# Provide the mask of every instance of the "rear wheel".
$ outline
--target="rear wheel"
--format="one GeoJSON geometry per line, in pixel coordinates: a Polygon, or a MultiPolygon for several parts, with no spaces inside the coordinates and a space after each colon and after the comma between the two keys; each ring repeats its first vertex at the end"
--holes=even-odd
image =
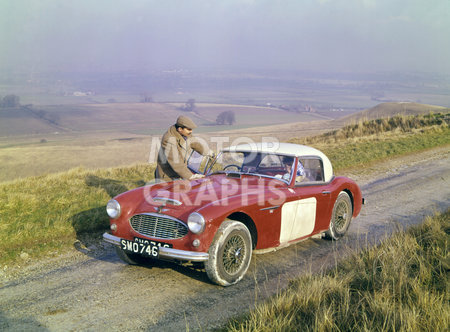
{"type": "Polygon", "coordinates": [[[211,281],[219,285],[228,286],[237,283],[245,274],[250,264],[252,252],[252,241],[250,233],[246,226],[241,222],[230,220],[225,220],[219,228],[217,233],[209,250],[209,258],[205,265],[206,272],[211,281]]]}
{"type": "Polygon", "coordinates": [[[351,221],[352,217],[353,209],[350,197],[346,192],[342,191],[338,196],[334,205],[329,229],[325,234],[326,239],[337,240],[344,236],[347,231],[351,221]]]}
{"type": "Polygon", "coordinates": [[[116,252],[119,258],[124,262],[131,265],[137,265],[148,264],[148,263],[150,259],[137,254],[129,253],[128,253],[124,251],[120,248],[121,247],[115,246],[116,252]]]}

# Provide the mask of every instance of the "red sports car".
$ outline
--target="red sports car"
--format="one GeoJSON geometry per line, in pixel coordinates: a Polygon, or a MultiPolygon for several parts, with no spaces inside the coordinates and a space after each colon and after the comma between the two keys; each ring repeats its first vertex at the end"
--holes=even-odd
{"type": "Polygon", "coordinates": [[[104,240],[115,245],[120,258],[127,263],[136,264],[153,259],[176,260],[202,262],[211,281],[219,285],[228,286],[238,282],[246,274],[253,252],[264,252],[289,245],[315,235],[320,235],[336,241],[345,234],[352,218],[359,214],[364,200],[357,184],[349,178],[334,176],[331,163],[323,153],[311,147],[285,143],[260,143],[233,146],[222,150],[215,159],[206,163],[196,160],[206,177],[190,181],[180,180],[144,186],[121,194],[108,202],[107,211],[110,218],[110,233],[103,234],[104,240]]]}

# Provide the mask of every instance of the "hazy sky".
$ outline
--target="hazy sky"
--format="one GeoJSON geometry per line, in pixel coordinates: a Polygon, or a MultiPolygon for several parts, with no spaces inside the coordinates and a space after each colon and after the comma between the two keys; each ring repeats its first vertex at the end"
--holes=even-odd
{"type": "Polygon", "coordinates": [[[304,70],[342,71],[374,71],[387,70],[432,71],[450,74],[450,0],[72,0],[0,0],[0,67],[39,71],[50,69],[69,70],[107,70],[191,68],[292,68],[304,70]]]}

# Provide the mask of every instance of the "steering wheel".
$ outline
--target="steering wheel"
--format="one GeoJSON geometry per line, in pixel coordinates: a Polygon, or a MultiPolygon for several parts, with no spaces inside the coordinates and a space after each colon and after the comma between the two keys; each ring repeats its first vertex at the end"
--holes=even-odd
{"type": "Polygon", "coordinates": [[[232,164],[230,164],[228,165],[223,168],[224,172],[227,168],[232,167],[236,167],[238,171],[240,171],[240,167],[238,165],[232,164]]]}

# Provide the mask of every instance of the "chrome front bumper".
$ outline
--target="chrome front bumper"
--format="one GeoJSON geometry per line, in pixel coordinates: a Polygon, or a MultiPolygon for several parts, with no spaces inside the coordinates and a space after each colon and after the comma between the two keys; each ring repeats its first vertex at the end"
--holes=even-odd
{"type": "MultiPolygon", "coordinates": [[[[159,247],[159,255],[161,259],[172,259],[197,262],[202,262],[207,261],[209,257],[209,253],[188,251],[163,247],[159,247]]],[[[103,236],[104,241],[117,246],[120,246],[120,238],[112,235],[108,233],[104,233],[103,236]]]]}

